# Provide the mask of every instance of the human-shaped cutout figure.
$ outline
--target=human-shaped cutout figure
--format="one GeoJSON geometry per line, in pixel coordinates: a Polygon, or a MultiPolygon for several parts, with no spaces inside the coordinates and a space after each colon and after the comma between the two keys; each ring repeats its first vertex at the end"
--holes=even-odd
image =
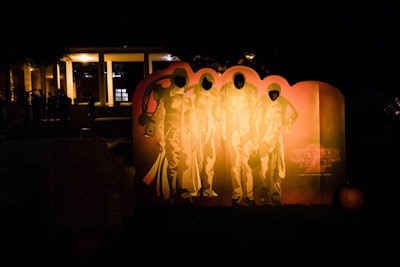
{"type": "Polygon", "coordinates": [[[193,101],[193,96],[188,93],[189,88],[188,83],[188,75],[186,69],[182,68],[176,68],[170,78],[171,84],[162,95],[155,113],[156,133],[161,150],[165,150],[167,165],[166,175],[168,180],[169,190],[163,188],[162,192],[164,201],[169,204],[174,202],[174,197],[177,193],[180,198],[192,204],[191,196],[197,194],[198,188],[196,187],[195,180],[198,176],[194,167],[193,161],[198,137],[197,125],[193,101]]]}
{"type": "Polygon", "coordinates": [[[252,142],[252,128],[251,123],[257,100],[258,88],[251,83],[247,82],[243,73],[237,71],[233,76],[231,81],[222,86],[221,91],[222,106],[223,108],[221,126],[221,139],[225,141],[226,151],[230,160],[230,171],[233,193],[231,201],[232,206],[238,205],[243,198],[247,205],[255,206],[256,202],[254,198],[253,181],[252,169],[248,164],[249,154],[255,148],[252,142]]]}
{"type": "Polygon", "coordinates": [[[219,94],[218,90],[214,85],[215,83],[213,75],[209,73],[205,73],[200,78],[199,84],[195,88],[195,96],[194,101],[199,133],[199,142],[197,148],[197,156],[201,182],[201,188],[197,195],[208,197],[215,197],[219,195],[212,189],[215,171],[216,155],[216,135],[218,128],[220,118],[219,101],[219,94]]]}
{"type": "Polygon", "coordinates": [[[286,173],[286,169],[284,155],[283,135],[290,131],[299,114],[292,104],[285,98],[281,94],[281,86],[276,83],[271,83],[267,89],[267,95],[262,96],[259,100],[255,114],[254,125],[256,133],[254,142],[258,145],[258,151],[261,161],[261,168],[262,186],[260,196],[261,203],[266,204],[270,203],[277,204],[281,204],[281,187],[282,181],[285,177],[286,173]]]}

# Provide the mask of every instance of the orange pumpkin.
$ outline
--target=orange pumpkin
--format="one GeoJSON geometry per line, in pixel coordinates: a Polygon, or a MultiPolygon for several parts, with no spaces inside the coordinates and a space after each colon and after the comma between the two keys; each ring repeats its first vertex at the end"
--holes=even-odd
{"type": "Polygon", "coordinates": [[[338,204],[343,208],[347,210],[356,210],[361,209],[364,205],[364,196],[363,192],[360,188],[347,185],[347,186],[340,188],[337,197],[338,204]]]}

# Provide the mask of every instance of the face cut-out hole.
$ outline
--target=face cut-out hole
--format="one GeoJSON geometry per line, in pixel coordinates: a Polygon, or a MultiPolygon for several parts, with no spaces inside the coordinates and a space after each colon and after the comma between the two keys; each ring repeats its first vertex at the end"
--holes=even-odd
{"type": "Polygon", "coordinates": [[[207,77],[204,77],[202,81],[202,85],[203,89],[208,90],[210,90],[212,86],[212,82],[207,79],[207,77]]]}
{"type": "Polygon", "coordinates": [[[186,84],[186,77],[182,76],[177,76],[174,78],[174,82],[177,87],[181,88],[185,86],[186,84]]]}
{"type": "Polygon", "coordinates": [[[244,84],[244,75],[239,73],[234,76],[234,84],[237,89],[239,89],[243,88],[244,84]]]}
{"type": "Polygon", "coordinates": [[[278,98],[280,93],[278,92],[280,91],[271,91],[268,93],[271,100],[274,101],[278,98]]]}

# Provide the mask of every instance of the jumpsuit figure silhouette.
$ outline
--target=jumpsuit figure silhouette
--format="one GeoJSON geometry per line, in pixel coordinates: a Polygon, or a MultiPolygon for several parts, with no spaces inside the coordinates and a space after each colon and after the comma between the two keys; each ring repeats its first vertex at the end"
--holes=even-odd
{"type": "Polygon", "coordinates": [[[185,68],[176,68],[171,77],[171,84],[162,95],[155,113],[155,119],[157,127],[156,134],[161,150],[165,150],[167,165],[167,172],[168,188],[162,188],[163,200],[168,203],[173,203],[175,194],[178,194],[180,198],[192,203],[191,196],[197,194],[198,189],[196,186],[195,179],[198,175],[193,168],[193,163],[197,138],[197,127],[194,107],[192,95],[188,94],[188,76],[185,68]]]}
{"type": "Polygon", "coordinates": [[[249,155],[254,148],[252,141],[252,128],[251,123],[257,100],[258,88],[246,81],[243,73],[238,72],[233,75],[232,81],[222,86],[221,90],[222,106],[221,137],[226,145],[226,150],[230,158],[230,165],[231,171],[230,173],[233,191],[232,200],[232,206],[238,205],[243,198],[248,205],[255,206],[256,202],[254,199],[252,170],[248,163],[249,155]]]}
{"type": "Polygon", "coordinates": [[[199,83],[195,88],[195,96],[194,101],[199,133],[199,142],[197,146],[197,157],[199,164],[199,169],[201,181],[201,188],[199,192],[199,196],[214,197],[219,196],[212,188],[214,178],[216,158],[216,134],[218,130],[219,118],[220,113],[219,106],[219,94],[218,89],[214,87],[214,78],[211,74],[208,73],[201,75],[199,83]]]}
{"type": "Polygon", "coordinates": [[[270,201],[274,204],[281,204],[281,184],[286,174],[286,169],[284,157],[284,152],[283,135],[290,131],[299,114],[287,99],[280,95],[281,91],[281,86],[276,83],[271,83],[267,89],[267,95],[262,96],[259,100],[255,114],[254,125],[256,133],[254,142],[258,144],[258,150],[261,161],[261,175],[263,184],[261,189],[260,198],[262,203],[267,205],[270,201]]]}

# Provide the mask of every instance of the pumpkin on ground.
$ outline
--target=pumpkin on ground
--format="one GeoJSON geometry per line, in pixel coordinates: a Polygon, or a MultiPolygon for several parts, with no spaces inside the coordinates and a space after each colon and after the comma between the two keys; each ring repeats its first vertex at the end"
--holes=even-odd
{"type": "Polygon", "coordinates": [[[340,206],[341,207],[347,210],[356,210],[361,209],[364,205],[364,196],[363,192],[360,188],[352,186],[351,187],[348,183],[347,185],[339,189],[337,196],[337,201],[340,206]]]}

